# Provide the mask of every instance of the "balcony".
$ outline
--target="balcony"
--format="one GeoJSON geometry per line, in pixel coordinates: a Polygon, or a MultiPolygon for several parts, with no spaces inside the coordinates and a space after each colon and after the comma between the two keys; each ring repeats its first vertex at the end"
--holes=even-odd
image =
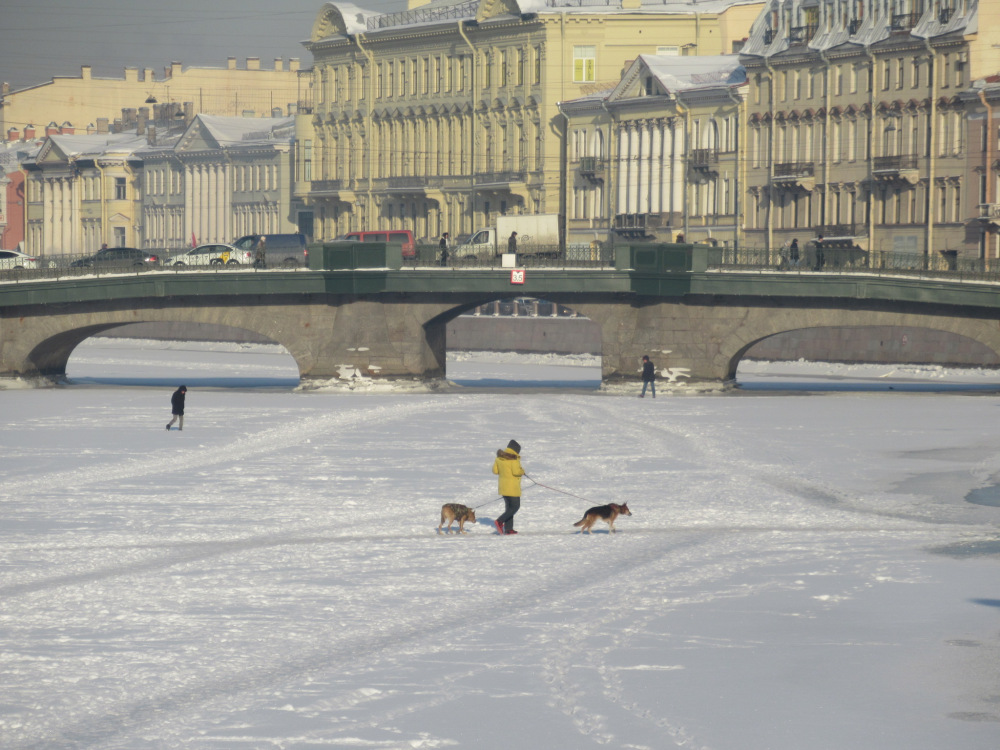
{"type": "Polygon", "coordinates": [[[655,236],[657,230],[666,230],[669,236],[669,222],[665,220],[665,214],[619,214],[614,217],[613,230],[618,236],[635,239],[655,236]]]}
{"type": "Polygon", "coordinates": [[[788,162],[784,163],[775,163],[771,182],[775,187],[796,188],[809,192],[814,188],[815,168],[815,162],[788,162]]]}
{"type": "Polygon", "coordinates": [[[860,18],[854,19],[849,22],[848,29],[849,35],[853,36],[857,34],[863,24],[864,20],[860,18]]]}
{"type": "Polygon", "coordinates": [[[842,224],[824,225],[817,227],[817,234],[822,235],[827,240],[835,240],[839,238],[855,238],[864,235],[867,229],[865,224],[846,223],[848,224],[842,224]]]}
{"type": "Polygon", "coordinates": [[[716,171],[716,166],[719,161],[719,153],[714,149],[702,148],[704,149],[695,149],[691,150],[688,163],[692,169],[700,171],[716,171]]]}
{"type": "Polygon", "coordinates": [[[907,13],[892,14],[890,22],[890,31],[895,33],[902,32],[908,32],[914,28],[918,20],[918,14],[913,12],[907,13]]]}
{"type": "Polygon", "coordinates": [[[601,157],[588,156],[588,157],[580,157],[578,170],[580,174],[589,180],[594,181],[602,181],[605,168],[605,163],[601,157]]]}
{"type": "Polygon", "coordinates": [[[311,192],[335,192],[344,189],[344,180],[313,180],[311,183],[311,192]]]}
{"type": "Polygon", "coordinates": [[[495,185],[499,186],[508,185],[512,183],[525,183],[525,172],[513,171],[507,172],[497,172],[477,173],[473,179],[475,186],[480,186],[495,185]]]}
{"type": "Polygon", "coordinates": [[[996,222],[1000,221],[1000,204],[996,203],[990,204],[979,204],[979,219],[996,222]]]}
{"type": "Polygon", "coordinates": [[[808,43],[815,36],[818,26],[816,23],[807,25],[792,27],[789,34],[789,41],[791,45],[803,45],[808,43]]]}
{"type": "Polygon", "coordinates": [[[873,178],[877,181],[889,182],[904,181],[910,184],[916,184],[919,178],[918,169],[918,155],[913,154],[899,155],[875,157],[873,161],[873,178]]]}

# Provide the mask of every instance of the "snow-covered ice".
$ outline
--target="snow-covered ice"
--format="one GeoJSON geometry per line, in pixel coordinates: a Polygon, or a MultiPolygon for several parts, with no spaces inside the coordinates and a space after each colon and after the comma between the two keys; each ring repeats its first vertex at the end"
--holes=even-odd
{"type": "Polygon", "coordinates": [[[1000,745],[1000,395],[985,393],[762,392],[647,399],[596,391],[534,392],[452,388],[429,393],[294,391],[276,352],[250,349],[238,363],[191,346],[127,352],[102,343],[75,354],[70,373],[86,384],[52,390],[0,390],[0,748],[164,749],[444,748],[577,750],[590,747],[725,750],[993,750],[1000,745]],[[499,538],[488,525],[500,506],[490,468],[494,452],[517,437],[528,474],[516,537],[499,538]],[[579,535],[572,526],[589,504],[627,501],[634,515],[617,521],[618,534],[579,535]],[[445,501],[478,506],[479,522],[464,536],[434,533],[445,501]],[[189,386],[185,431],[166,431],[170,392],[182,381],[189,386]],[[160,388],[100,384],[105,379],[158,384],[160,388]]]}

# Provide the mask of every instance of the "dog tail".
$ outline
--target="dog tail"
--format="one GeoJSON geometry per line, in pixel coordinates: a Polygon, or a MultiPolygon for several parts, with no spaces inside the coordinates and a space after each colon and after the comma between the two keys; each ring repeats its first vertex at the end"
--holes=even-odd
{"type": "Polygon", "coordinates": [[[586,521],[586,516],[579,521],[573,524],[574,527],[579,527],[583,525],[586,521]]]}

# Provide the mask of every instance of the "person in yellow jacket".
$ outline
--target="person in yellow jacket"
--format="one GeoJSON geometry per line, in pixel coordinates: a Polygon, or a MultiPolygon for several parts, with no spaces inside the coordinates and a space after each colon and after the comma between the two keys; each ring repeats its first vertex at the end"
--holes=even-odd
{"type": "Polygon", "coordinates": [[[518,533],[513,529],[513,518],[520,508],[521,484],[521,478],[525,473],[521,465],[519,455],[522,446],[514,440],[510,440],[506,449],[499,449],[492,469],[493,473],[498,476],[498,482],[499,494],[503,496],[505,507],[504,513],[495,520],[494,524],[499,534],[514,534],[518,533]]]}

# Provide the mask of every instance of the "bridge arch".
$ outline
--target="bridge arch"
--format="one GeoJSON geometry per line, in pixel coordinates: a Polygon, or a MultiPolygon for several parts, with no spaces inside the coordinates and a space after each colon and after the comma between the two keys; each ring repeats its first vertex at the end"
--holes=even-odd
{"type": "Polygon", "coordinates": [[[1000,328],[996,320],[959,318],[921,313],[902,313],[888,310],[836,309],[825,308],[807,311],[805,315],[803,309],[778,309],[771,307],[750,308],[744,324],[731,331],[720,348],[726,381],[735,380],[739,363],[754,346],[779,334],[806,330],[840,328],[869,329],[897,327],[940,332],[974,342],[990,353],[994,359],[1000,358],[1000,328]]]}

